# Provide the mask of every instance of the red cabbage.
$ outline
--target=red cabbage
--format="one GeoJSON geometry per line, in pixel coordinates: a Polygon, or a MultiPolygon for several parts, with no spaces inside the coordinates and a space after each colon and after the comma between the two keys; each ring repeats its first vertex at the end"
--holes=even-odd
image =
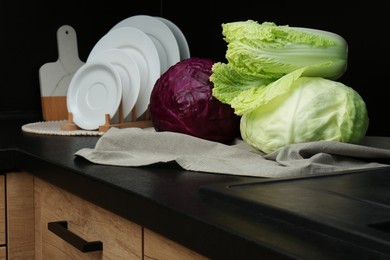
{"type": "Polygon", "coordinates": [[[178,62],[161,75],[155,84],[151,94],[149,109],[152,123],[156,131],[169,131],[182,133],[208,140],[224,143],[228,143],[240,136],[239,124],[240,118],[228,104],[224,104],[212,95],[213,84],[209,79],[212,72],[212,67],[214,63],[211,59],[203,58],[191,57],[178,62]]]}

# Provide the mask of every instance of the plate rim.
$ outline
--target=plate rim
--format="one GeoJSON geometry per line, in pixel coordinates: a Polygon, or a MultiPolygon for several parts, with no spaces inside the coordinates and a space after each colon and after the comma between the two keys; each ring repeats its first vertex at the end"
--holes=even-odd
{"type": "MultiPolygon", "coordinates": [[[[133,27],[139,29],[145,33],[149,37],[151,36],[157,39],[161,44],[165,52],[165,55],[168,60],[165,62],[167,63],[165,68],[161,68],[161,73],[165,72],[168,68],[180,61],[180,49],[176,38],[174,34],[167,24],[162,21],[155,16],[145,15],[133,15],[122,20],[112,27],[112,29],[115,29],[123,27],[133,27]]],[[[164,56],[159,54],[160,59],[164,56]]]]}
{"type": "Polygon", "coordinates": [[[168,19],[164,17],[158,16],[154,16],[159,19],[167,25],[173,33],[175,37],[179,47],[180,56],[180,60],[183,60],[191,57],[191,54],[188,42],[183,32],[182,31],[175,23],[168,19]]]}
{"type": "Polygon", "coordinates": [[[160,62],[156,47],[150,38],[142,30],[132,27],[121,27],[119,28],[113,29],[106,33],[94,46],[88,56],[87,62],[97,53],[106,49],[114,48],[123,49],[129,48],[138,51],[139,54],[144,58],[147,65],[147,75],[146,79],[141,78],[141,84],[140,93],[135,106],[137,118],[144,114],[148,108],[150,100],[150,95],[156,81],[160,76],[160,62]],[[144,42],[143,46],[136,46],[136,49],[131,47],[136,45],[132,42],[134,35],[141,37],[144,42]],[[120,42],[113,39],[115,36],[122,40],[120,42]],[[144,51],[140,54],[139,52],[140,47],[144,51]],[[146,56],[149,59],[145,59],[146,56]]]}

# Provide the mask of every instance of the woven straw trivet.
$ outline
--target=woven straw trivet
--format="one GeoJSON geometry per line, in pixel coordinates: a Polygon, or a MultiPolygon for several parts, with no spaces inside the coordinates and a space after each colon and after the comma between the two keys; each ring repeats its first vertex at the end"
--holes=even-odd
{"type": "Polygon", "coordinates": [[[61,120],[57,121],[47,121],[31,123],[26,124],[22,126],[22,131],[26,132],[45,135],[57,135],[78,136],[82,135],[87,136],[100,136],[104,134],[105,133],[100,131],[86,130],[63,130],[61,129],[61,125],[67,122],[67,120],[61,120]]]}

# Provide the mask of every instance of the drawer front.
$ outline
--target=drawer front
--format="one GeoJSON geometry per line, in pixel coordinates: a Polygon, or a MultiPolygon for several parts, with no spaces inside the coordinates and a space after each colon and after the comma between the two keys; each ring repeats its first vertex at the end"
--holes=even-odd
{"type": "Polygon", "coordinates": [[[190,260],[203,260],[207,259],[207,258],[195,252],[160,235],[148,229],[144,228],[144,259],[147,260],[162,259],[179,260],[183,259],[190,260]]]}
{"type": "Polygon", "coordinates": [[[34,259],[35,252],[34,247],[34,214],[33,185],[34,181],[33,176],[26,172],[20,172],[8,172],[5,177],[6,191],[6,208],[7,254],[8,259],[34,259]]]}
{"type": "Polygon", "coordinates": [[[142,259],[142,228],[138,225],[116,215],[59,188],[37,178],[34,179],[35,220],[36,233],[35,237],[36,245],[36,259],[111,259],[115,260],[122,259],[142,259]],[[87,252],[83,252],[67,241],[52,231],[48,230],[48,223],[58,222],[64,220],[67,224],[67,232],[71,233],[73,237],[77,237],[89,244],[96,242],[102,242],[102,250],[87,252]]]}
{"type": "Polygon", "coordinates": [[[6,249],[8,249],[4,246],[1,246],[0,249],[0,260],[4,260],[8,259],[6,257],[6,249]]]}

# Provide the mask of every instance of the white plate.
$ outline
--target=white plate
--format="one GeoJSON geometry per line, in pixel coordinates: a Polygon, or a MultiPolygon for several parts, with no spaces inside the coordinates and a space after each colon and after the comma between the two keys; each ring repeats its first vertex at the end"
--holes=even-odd
{"type": "Polygon", "coordinates": [[[111,30],[98,41],[90,52],[87,62],[99,53],[108,49],[118,49],[126,51],[137,63],[140,73],[141,84],[140,85],[140,92],[135,106],[136,110],[136,116],[139,117],[147,110],[150,100],[150,95],[156,81],[160,75],[160,64],[158,52],[151,39],[144,32],[139,29],[131,27],[124,27],[111,30]]]}
{"type": "Polygon", "coordinates": [[[116,24],[112,29],[123,27],[134,27],[139,29],[146,33],[151,39],[155,45],[159,54],[160,60],[160,65],[161,73],[163,73],[171,66],[177,63],[180,59],[180,52],[178,44],[175,37],[173,33],[170,29],[165,23],[158,19],[152,16],[144,15],[136,15],[127,18],[116,24]]]}
{"type": "Polygon", "coordinates": [[[124,51],[119,49],[109,49],[99,53],[91,58],[90,61],[105,61],[109,62],[114,65],[116,69],[119,73],[121,77],[122,89],[122,102],[123,118],[127,121],[131,121],[131,112],[137,100],[140,90],[140,73],[136,61],[124,51]]]}
{"type": "Polygon", "coordinates": [[[179,48],[180,54],[180,60],[184,60],[185,59],[190,58],[190,51],[188,43],[185,36],[178,26],[176,24],[169,20],[165,18],[156,16],[156,18],[160,19],[163,22],[168,26],[174,35],[176,39],[179,48]]]}
{"type": "Polygon", "coordinates": [[[67,96],[67,107],[69,112],[72,112],[73,116],[73,120],[76,125],[83,129],[90,130],[95,130],[99,128],[99,126],[105,124],[105,115],[109,114],[112,119],[117,112],[122,96],[122,89],[120,77],[114,66],[107,62],[88,62],[79,68],[74,75],[69,85],[67,96]]]}

